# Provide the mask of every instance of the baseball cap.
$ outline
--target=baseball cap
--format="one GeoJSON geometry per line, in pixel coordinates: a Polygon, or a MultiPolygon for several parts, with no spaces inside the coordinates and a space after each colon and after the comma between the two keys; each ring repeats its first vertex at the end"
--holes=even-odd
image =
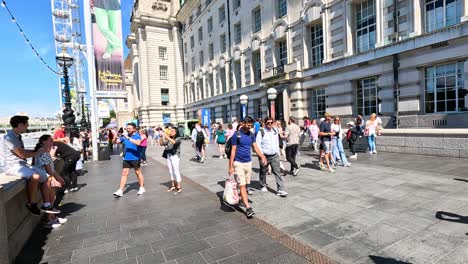
{"type": "Polygon", "coordinates": [[[324,115],[324,117],[331,117],[332,115],[330,113],[326,112],[324,115]]]}

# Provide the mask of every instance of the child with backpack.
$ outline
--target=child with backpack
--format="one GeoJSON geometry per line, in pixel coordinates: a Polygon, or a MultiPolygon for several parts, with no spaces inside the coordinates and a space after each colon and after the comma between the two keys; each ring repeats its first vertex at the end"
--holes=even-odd
{"type": "Polygon", "coordinates": [[[352,154],[350,157],[350,158],[355,159],[357,158],[357,155],[355,151],[355,143],[357,140],[359,135],[359,131],[355,125],[353,121],[347,123],[348,127],[348,129],[346,137],[348,144],[349,142],[349,147],[352,154]]]}

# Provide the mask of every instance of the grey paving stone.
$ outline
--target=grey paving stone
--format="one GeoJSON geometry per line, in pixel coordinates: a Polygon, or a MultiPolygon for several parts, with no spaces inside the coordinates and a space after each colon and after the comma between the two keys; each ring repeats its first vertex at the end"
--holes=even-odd
{"type": "Polygon", "coordinates": [[[134,247],[126,248],[126,253],[128,258],[136,257],[139,256],[151,253],[153,253],[151,246],[149,244],[145,244],[143,245],[139,245],[134,247]]]}
{"type": "Polygon", "coordinates": [[[117,247],[116,242],[107,242],[109,243],[105,243],[91,247],[80,249],[75,250],[74,249],[72,258],[75,259],[80,259],[88,257],[91,257],[111,252],[117,251],[117,247]]]}
{"type": "Polygon", "coordinates": [[[355,222],[349,221],[346,219],[340,219],[334,221],[327,224],[321,225],[315,228],[315,230],[320,231],[327,234],[339,239],[346,237],[351,236],[367,228],[366,226],[355,222]]]}
{"type": "Polygon", "coordinates": [[[205,260],[209,262],[209,263],[235,255],[237,252],[228,245],[224,245],[218,247],[212,248],[201,252],[201,254],[204,258],[205,260]]]}
{"type": "Polygon", "coordinates": [[[389,256],[413,263],[430,263],[438,260],[452,251],[462,244],[464,240],[460,238],[452,237],[425,229],[424,231],[414,234],[383,250],[383,253],[389,256]]]}
{"type": "Polygon", "coordinates": [[[294,253],[287,253],[261,262],[259,263],[264,264],[308,264],[311,263],[307,261],[307,260],[300,256],[294,253]]]}
{"type": "Polygon", "coordinates": [[[192,243],[179,246],[163,250],[164,256],[165,256],[167,260],[172,260],[198,252],[199,252],[212,247],[205,241],[201,240],[202,241],[197,241],[192,243]]]}
{"type": "Polygon", "coordinates": [[[302,233],[296,234],[295,237],[301,241],[305,242],[305,243],[313,248],[318,249],[325,247],[325,246],[335,242],[339,240],[338,239],[327,234],[319,231],[313,230],[309,230],[302,233]]]}
{"type": "Polygon", "coordinates": [[[290,235],[295,235],[302,232],[312,229],[317,226],[324,223],[323,222],[323,221],[309,215],[304,215],[304,216],[292,219],[288,221],[281,223],[276,226],[278,228],[284,232],[290,235]]]}
{"type": "Polygon", "coordinates": [[[446,235],[455,237],[466,238],[468,233],[468,217],[467,220],[463,220],[463,217],[467,217],[465,216],[459,216],[462,218],[455,218],[447,217],[446,215],[446,217],[452,221],[450,221],[443,220],[429,227],[429,231],[430,230],[441,233],[446,235]]]}
{"type": "Polygon", "coordinates": [[[241,254],[239,254],[222,260],[218,261],[218,264],[257,264],[258,262],[256,258],[253,254],[245,253],[241,254]]]}
{"type": "Polygon", "coordinates": [[[433,220],[428,219],[407,213],[401,213],[390,218],[383,220],[383,223],[385,223],[395,227],[400,228],[413,233],[416,233],[421,231],[436,223],[438,220],[434,218],[433,220]]]}
{"type": "Polygon", "coordinates": [[[329,245],[325,247],[320,250],[322,252],[326,255],[329,256],[340,263],[344,264],[348,264],[354,263],[358,260],[374,252],[368,248],[358,244],[346,239],[341,240],[329,245]]]}
{"type": "Polygon", "coordinates": [[[46,257],[42,259],[41,263],[60,264],[70,262],[72,257],[72,252],[70,252],[66,253],[58,254],[46,257]]]}
{"type": "Polygon", "coordinates": [[[164,238],[160,232],[161,228],[158,226],[149,226],[147,227],[143,227],[129,230],[130,234],[131,237],[137,241],[141,241],[143,242],[147,241],[150,242],[160,240],[164,238]]]}
{"type": "Polygon", "coordinates": [[[102,264],[113,263],[121,261],[128,259],[127,258],[125,250],[118,250],[118,251],[107,253],[95,256],[90,258],[90,264],[102,264]]]}
{"type": "Polygon", "coordinates": [[[132,257],[134,258],[130,258],[130,259],[115,263],[116,264],[138,264],[137,259],[136,257],[132,257]]]}
{"type": "Polygon", "coordinates": [[[236,241],[243,239],[245,236],[241,234],[238,230],[234,230],[234,231],[229,232],[214,236],[206,239],[206,240],[212,247],[216,247],[230,243],[236,241]]]}
{"type": "Polygon", "coordinates": [[[438,261],[437,264],[464,264],[468,263],[468,242],[466,242],[463,244],[454,251],[453,251],[449,254],[438,261]]]}
{"type": "Polygon", "coordinates": [[[85,239],[83,242],[83,247],[90,247],[101,244],[107,242],[123,240],[128,239],[130,236],[128,232],[112,231],[111,232],[92,237],[92,238],[85,239]]]}
{"type": "Polygon", "coordinates": [[[164,263],[167,261],[161,251],[156,251],[158,252],[143,255],[137,257],[138,261],[138,264],[153,264],[164,263]]]}
{"type": "Polygon", "coordinates": [[[195,237],[192,233],[186,233],[188,234],[184,234],[171,237],[167,238],[157,241],[151,243],[151,246],[154,252],[161,250],[163,250],[169,248],[175,247],[186,244],[192,243],[198,240],[195,237]]]}
{"type": "Polygon", "coordinates": [[[206,264],[207,262],[201,255],[200,253],[193,253],[193,254],[180,258],[176,259],[176,262],[179,264],[206,264]]]}
{"type": "Polygon", "coordinates": [[[411,233],[402,229],[391,226],[383,223],[379,223],[372,227],[359,233],[349,239],[353,241],[353,242],[358,243],[367,247],[375,251],[378,251],[406,237],[410,235],[411,233]]]}

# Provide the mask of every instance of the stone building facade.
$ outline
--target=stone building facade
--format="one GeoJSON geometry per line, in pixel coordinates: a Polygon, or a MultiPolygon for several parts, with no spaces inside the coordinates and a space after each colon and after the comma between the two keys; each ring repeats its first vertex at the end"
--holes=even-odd
{"type": "Polygon", "coordinates": [[[280,118],[309,116],[321,117],[325,111],[348,118],[360,114],[367,116],[378,112],[389,127],[467,127],[468,120],[468,0],[248,0],[188,0],[183,4],[176,18],[181,23],[183,74],[184,83],[181,97],[185,98],[185,118],[197,117],[197,111],[203,108],[210,108],[212,121],[230,122],[232,118],[239,117],[239,96],[244,94],[249,96],[248,113],[254,117],[264,117],[268,114],[267,89],[273,88],[277,89],[276,116],[280,118]]]}
{"type": "Polygon", "coordinates": [[[176,15],[179,10],[180,2],[176,0],[135,0],[131,20],[131,33],[126,40],[126,44],[129,49],[129,57],[131,61],[131,77],[128,78],[131,83],[129,100],[133,109],[133,116],[138,119],[141,126],[150,126],[170,122],[174,123],[184,118],[183,70],[181,52],[181,40],[179,24],[176,19],[176,15]]]}

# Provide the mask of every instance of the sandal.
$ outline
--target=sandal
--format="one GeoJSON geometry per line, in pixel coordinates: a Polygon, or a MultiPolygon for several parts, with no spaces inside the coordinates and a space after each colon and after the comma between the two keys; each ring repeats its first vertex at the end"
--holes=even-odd
{"type": "Polygon", "coordinates": [[[170,192],[177,189],[176,188],[175,186],[174,186],[172,186],[166,191],[170,192]]]}
{"type": "Polygon", "coordinates": [[[182,192],[182,188],[177,188],[176,191],[175,195],[176,194],[178,194],[182,192]]]}

